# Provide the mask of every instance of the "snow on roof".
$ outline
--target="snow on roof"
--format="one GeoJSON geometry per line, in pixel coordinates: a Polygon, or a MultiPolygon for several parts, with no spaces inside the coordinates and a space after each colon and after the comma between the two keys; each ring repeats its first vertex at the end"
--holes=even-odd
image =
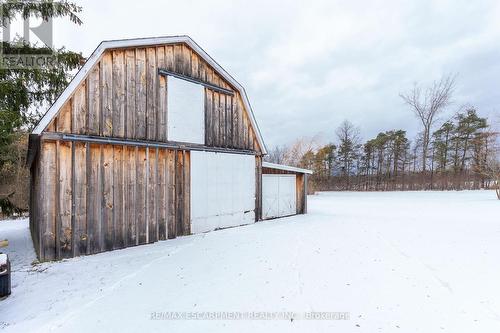
{"type": "Polygon", "coordinates": [[[167,44],[184,43],[190,47],[217,71],[226,80],[239,91],[246,109],[249,113],[250,121],[262,150],[263,155],[267,154],[267,150],[246,93],[244,88],[211,57],[193,40],[188,36],[168,36],[162,37],[142,38],[102,41],[87,60],[83,67],[79,70],[70,83],[49,109],[36,126],[32,133],[40,135],[64,104],[71,96],[93,67],[99,60],[101,56],[106,50],[111,49],[130,47],[139,47],[143,46],[167,44]]]}
{"type": "Polygon", "coordinates": [[[282,165],[273,163],[266,162],[262,162],[262,167],[276,169],[281,170],[294,172],[301,173],[309,174],[313,174],[313,172],[311,170],[299,168],[291,166],[282,165]]]}

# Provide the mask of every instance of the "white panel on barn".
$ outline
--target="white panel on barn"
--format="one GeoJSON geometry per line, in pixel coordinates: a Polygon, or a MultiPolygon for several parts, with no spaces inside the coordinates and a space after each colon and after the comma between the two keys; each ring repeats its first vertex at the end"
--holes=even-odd
{"type": "Polygon", "coordinates": [[[296,176],[291,174],[264,174],[262,181],[262,209],[263,219],[266,219],[292,215],[296,214],[296,176]]]}
{"type": "Polygon", "coordinates": [[[199,233],[227,227],[249,224],[255,222],[255,156],[249,155],[191,151],[191,233],[199,233]]]}
{"type": "Polygon", "coordinates": [[[169,75],[167,85],[167,95],[168,129],[168,140],[175,141],[204,144],[205,137],[204,120],[204,90],[203,86],[170,76],[169,75]]]}

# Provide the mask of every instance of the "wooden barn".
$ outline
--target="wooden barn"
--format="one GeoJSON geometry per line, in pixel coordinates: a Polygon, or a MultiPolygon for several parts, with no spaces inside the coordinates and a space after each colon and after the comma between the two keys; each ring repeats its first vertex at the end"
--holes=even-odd
{"type": "Polygon", "coordinates": [[[30,136],[28,163],[31,173],[30,226],[35,249],[41,261],[59,259],[102,252],[197,233],[252,223],[263,219],[306,212],[307,170],[262,163],[266,149],[244,89],[194,41],[186,36],[103,41],[41,120],[30,136]],[[263,216],[263,205],[267,208],[263,216]]]}

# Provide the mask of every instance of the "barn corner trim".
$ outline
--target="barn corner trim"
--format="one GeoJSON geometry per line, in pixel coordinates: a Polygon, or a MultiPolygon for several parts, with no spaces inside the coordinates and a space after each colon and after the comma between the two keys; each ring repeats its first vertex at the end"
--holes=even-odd
{"type": "Polygon", "coordinates": [[[248,113],[251,125],[254,130],[263,155],[267,155],[267,149],[265,144],[247,95],[245,89],[192,39],[186,35],[181,36],[174,36],[158,37],[129,39],[102,41],[87,60],[83,66],[73,78],[65,89],[48,110],[35,127],[32,134],[40,135],[47,127],[52,119],[57,116],[59,111],[65,103],[69,100],[80,84],[87,76],[90,71],[99,60],[105,51],[109,49],[146,46],[164,44],[168,44],[185,43],[190,47],[232,85],[237,89],[242,98],[245,107],[248,113]]]}

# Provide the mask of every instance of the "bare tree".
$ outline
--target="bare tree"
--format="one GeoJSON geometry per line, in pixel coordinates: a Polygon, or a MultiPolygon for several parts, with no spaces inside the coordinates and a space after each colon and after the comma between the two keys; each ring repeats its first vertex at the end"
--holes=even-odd
{"type": "Polygon", "coordinates": [[[283,164],[285,160],[288,148],[284,145],[280,146],[277,146],[272,149],[269,153],[269,154],[265,156],[265,160],[268,162],[279,164],[283,164]]]}
{"type": "Polygon", "coordinates": [[[287,151],[286,157],[284,162],[288,165],[293,166],[299,166],[303,156],[310,151],[316,151],[319,146],[318,139],[318,135],[313,137],[303,137],[296,140],[290,145],[287,151]]]}
{"type": "Polygon", "coordinates": [[[336,134],[339,141],[338,148],[338,159],[341,165],[341,170],[344,177],[346,181],[346,186],[348,190],[350,187],[350,176],[352,171],[359,156],[358,157],[359,150],[361,146],[360,131],[358,127],[357,127],[347,120],[344,120],[341,124],[336,130],[336,134]]]}
{"type": "Polygon", "coordinates": [[[265,158],[266,161],[271,163],[282,164],[293,166],[299,166],[303,156],[310,151],[316,151],[320,145],[319,142],[319,135],[312,137],[302,137],[296,140],[292,143],[288,145],[277,146],[273,148],[265,158]]]}
{"type": "Polygon", "coordinates": [[[434,83],[423,91],[422,87],[415,82],[413,89],[406,93],[401,93],[400,96],[410,107],[420,121],[422,126],[422,163],[423,171],[426,171],[426,167],[432,127],[437,119],[438,114],[442,112],[450,103],[455,86],[455,76],[449,74],[444,76],[438,81],[434,81],[434,83]]]}

